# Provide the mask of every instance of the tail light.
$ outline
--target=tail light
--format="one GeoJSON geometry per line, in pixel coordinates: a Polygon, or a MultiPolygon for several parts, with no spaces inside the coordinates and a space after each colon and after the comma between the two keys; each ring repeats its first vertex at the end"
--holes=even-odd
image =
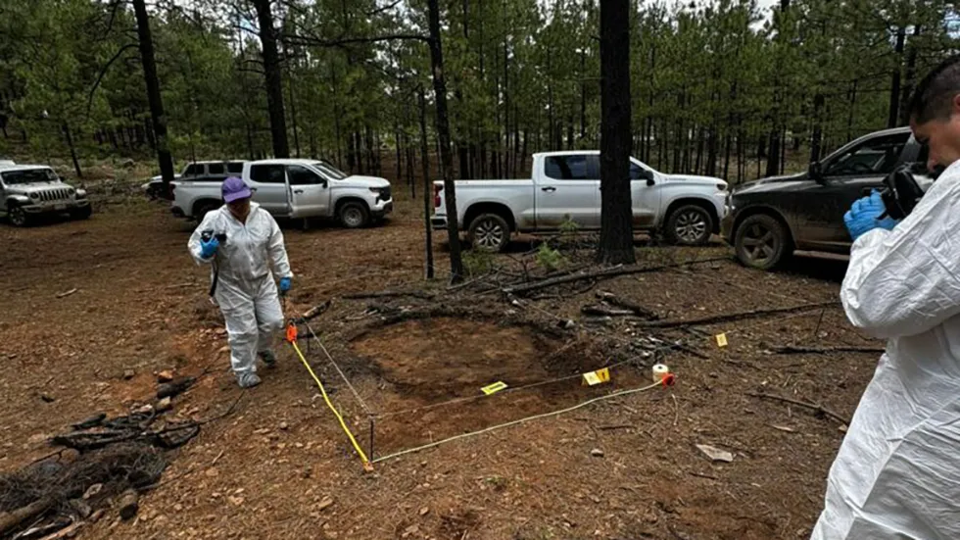
{"type": "Polygon", "coordinates": [[[440,195],[443,189],[443,185],[434,185],[434,204],[435,208],[439,208],[441,205],[441,199],[440,195]]]}

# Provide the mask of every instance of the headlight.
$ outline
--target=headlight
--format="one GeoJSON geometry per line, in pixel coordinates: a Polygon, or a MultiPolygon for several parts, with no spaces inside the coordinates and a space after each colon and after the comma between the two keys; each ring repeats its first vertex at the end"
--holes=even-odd
{"type": "Polygon", "coordinates": [[[35,192],[31,192],[28,196],[32,199],[39,199],[39,193],[35,192]]]}
{"type": "Polygon", "coordinates": [[[87,193],[86,191],[82,189],[78,189],[77,191],[76,189],[76,198],[81,199],[83,199],[87,197],[87,193]]]}
{"type": "Polygon", "coordinates": [[[728,185],[725,183],[717,183],[717,189],[720,191],[726,191],[728,185]]]}
{"type": "Polygon", "coordinates": [[[69,196],[73,196],[76,194],[76,190],[72,188],[71,187],[68,191],[69,196]]]}

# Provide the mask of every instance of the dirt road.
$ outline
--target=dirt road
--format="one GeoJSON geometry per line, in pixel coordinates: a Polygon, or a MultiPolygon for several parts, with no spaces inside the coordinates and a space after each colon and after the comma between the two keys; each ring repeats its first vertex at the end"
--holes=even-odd
{"type": "MultiPolygon", "coordinates": [[[[200,436],[177,452],[161,486],[145,496],[137,520],[119,523],[114,514],[83,529],[81,538],[581,539],[736,539],[805,538],[819,513],[826,473],[842,437],[839,423],[794,405],[748,396],[759,391],[819,403],[849,417],[874,369],[876,354],[776,354],[776,346],[877,346],[850,329],[839,307],[747,319],[733,323],[657,331],[636,320],[586,321],[579,308],[595,301],[595,289],[512,305],[491,294],[448,302],[465,317],[397,318],[397,324],[383,326],[383,313],[399,313],[441,302],[419,299],[337,300],[313,325],[372,410],[387,414],[377,422],[377,455],[580,402],[612,390],[645,385],[650,356],[635,344],[649,337],[684,342],[688,349],[659,356],[678,374],[678,385],[591,405],[568,414],[523,424],[378,464],[374,473],[364,473],[309,377],[288,348],[282,348],[280,368],[265,373],[264,384],[246,394],[232,415],[204,426],[200,436]],[[614,369],[611,387],[583,389],[576,377],[484,401],[473,399],[482,384],[503,380],[515,386],[562,378],[633,355],[637,361],[614,369]],[[698,443],[720,447],[734,454],[732,463],[711,463],[697,448],[698,443]],[[568,318],[577,322],[575,329],[549,331],[568,318]],[[712,336],[725,331],[730,345],[720,349],[712,336]],[[433,407],[440,402],[461,397],[470,401],[433,407]]],[[[177,415],[207,418],[227,409],[241,393],[229,372],[219,315],[206,301],[207,275],[185,253],[190,226],[149,205],[110,207],[90,220],[21,229],[0,226],[0,306],[0,387],[6,399],[0,407],[0,469],[11,470],[49,451],[43,442],[51,434],[98,411],[121,413],[153,394],[154,373],[165,368],[200,377],[200,383],[175,402],[177,415]]],[[[833,262],[804,261],[786,273],[757,273],[728,261],[602,281],[596,287],[644,305],[666,319],[685,319],[756,309],[835,300],[843,267],[833,262]]],[[[285,231],[296,277],[288,314],[350,292],[411,288],[421,277],[423,232],[413,212],[400,214],[384,228],[348,232],[334,227],[285,231]]],[[[334,391],[333,397],[355,428],[367,426],[366,414],[314,346],[307,354],[334,391]]],[[[695,251],[644,247],[639,256],[651,265],[666,258],[723,256],[722,246],[695,251]]],[[[514,255],[497,257],[498,264],[513,265],[514,255]]]]}

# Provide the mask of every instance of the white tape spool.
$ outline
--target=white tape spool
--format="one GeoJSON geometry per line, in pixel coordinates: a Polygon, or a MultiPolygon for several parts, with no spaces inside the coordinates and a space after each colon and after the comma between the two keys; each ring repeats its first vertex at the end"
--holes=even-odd
{"type": "Polygon", "coordinates": [[[656,364],[652,366],[652,378],[654,383],[658,383],[662,381],[670,372],[668,366],[661,364],[656,364]]]}

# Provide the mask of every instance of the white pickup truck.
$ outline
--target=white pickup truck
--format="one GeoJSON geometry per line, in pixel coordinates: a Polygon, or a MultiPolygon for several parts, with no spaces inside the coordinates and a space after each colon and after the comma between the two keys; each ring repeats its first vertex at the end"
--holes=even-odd
{"type": "MultiPolygon", "coordinates": [[[[383,218],[394,209],[390,182],[382,178],[348,175],[327,162],[320,160],[296,159],[273,159],[243,163],[242,178],[253,193],[253,200],[276,217],[300,219],[320,217],[335,217],[347,228],[360,228],[383,218]]],[[[171,210],[175,215],[201,221],[206,213],[222,205],[220,181],[193,181],[188,177],[180,177],[173,191],[174,197],[171,210]]]]}
{"type": "MultiPolygon", "coordinates": [[[[577,225],[580,230],[599,230],[601,221],[601,201],[599,173],[599,151],[569,151],[533,154],[532,178],[519,180],[462,180],[455,183],[459,226],[466,231],[474,247],[490,251],[504,250],[513,233],[556,231],[567,221],[577,225]]],[[[630,171],[634,229],[661,231],[669,242],[684,245],[702,245],[717,231],[724,214],[728,183],[721,179],[701,176],[664,174],[631,157],[630,171]]],[[[434,229],[443,230],[448,226],[442,182],[435,182],[435,213],[431,221],[434,229]]]]}

